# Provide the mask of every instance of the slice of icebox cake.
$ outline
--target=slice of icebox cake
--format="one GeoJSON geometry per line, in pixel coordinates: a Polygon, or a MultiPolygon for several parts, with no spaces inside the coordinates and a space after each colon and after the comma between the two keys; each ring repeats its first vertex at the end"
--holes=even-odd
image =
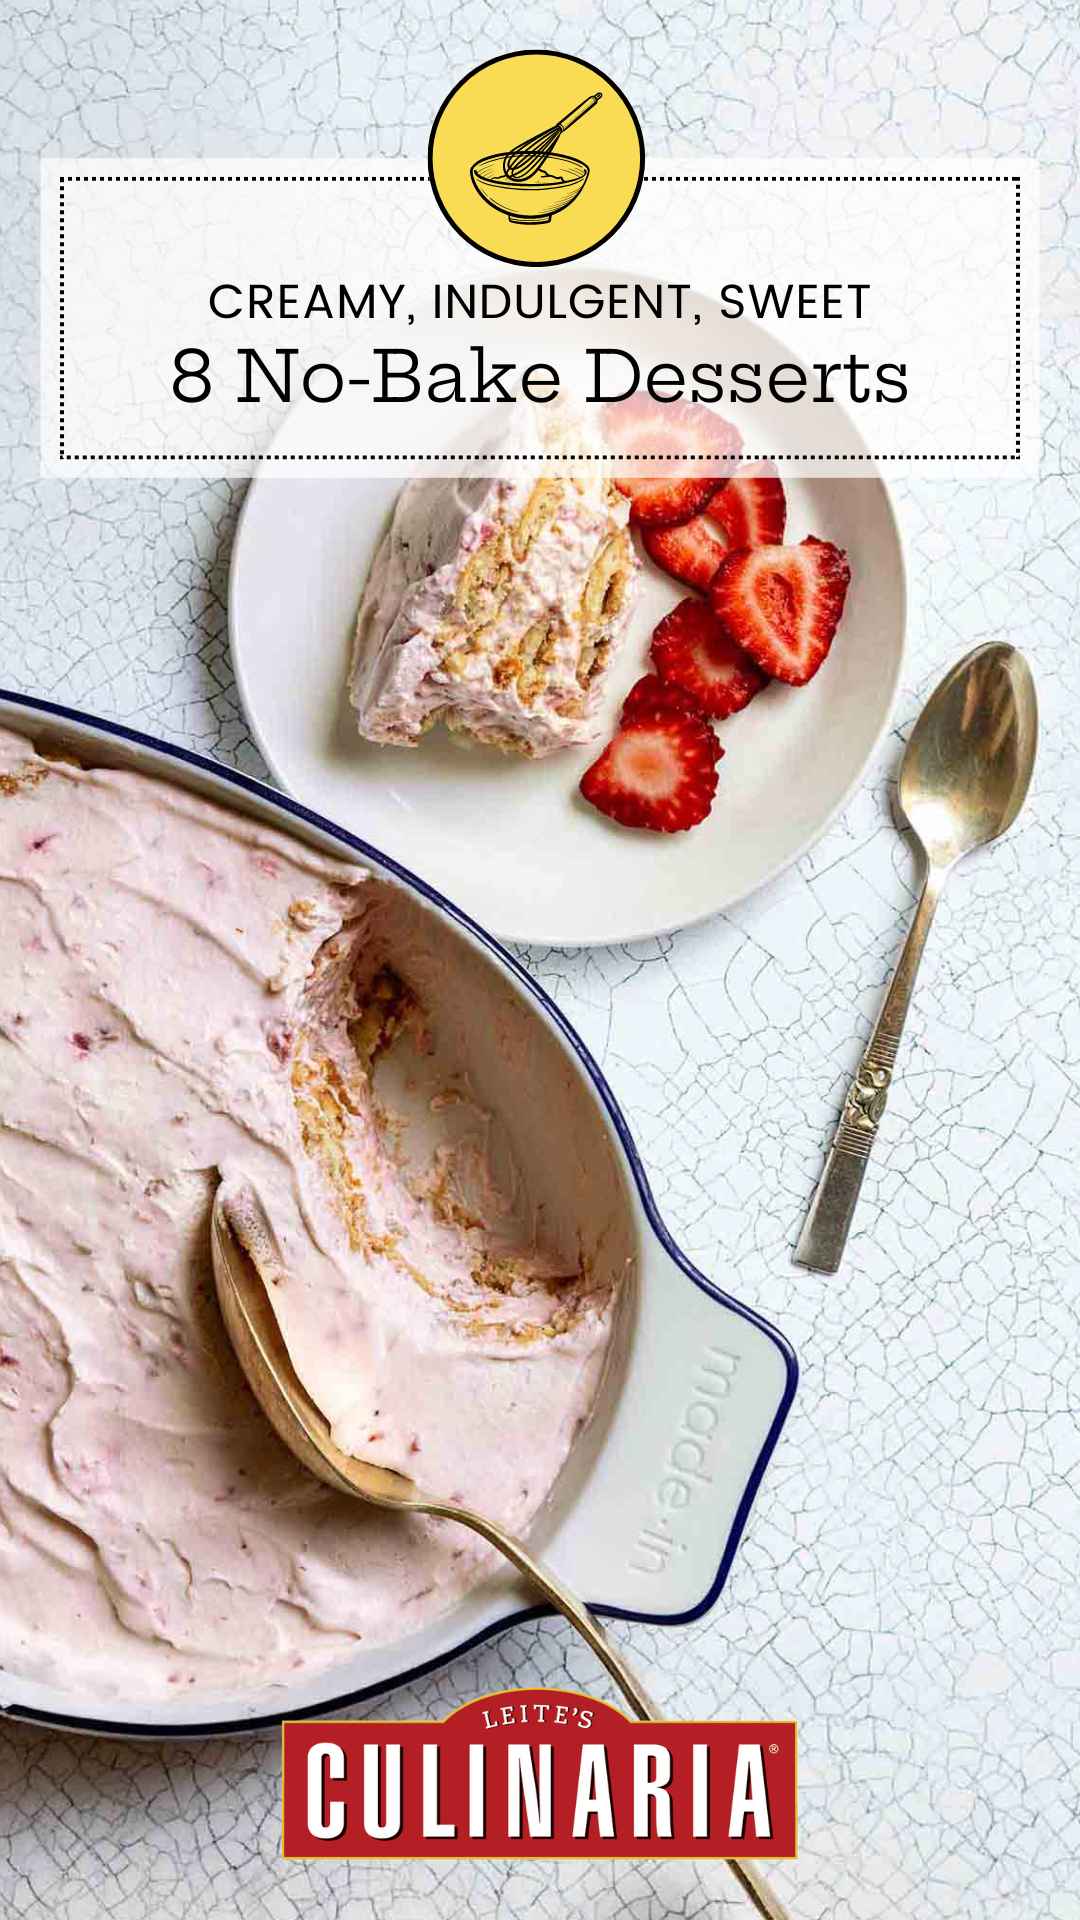
{"type": "Polygon", "coordinates": [[[423,477],[406,485],[375,557],[361,603],[350,673],[350,695],[361,735],[378,743],[412,746],[437,722],[487,744],[533,757],[591,741],[596,735],[604,684],[627,630],[639,570],[628,527],[630,503],[612,482],[602,439],[586,424],[582,407],[563,401],[541,407],[519,399],[485,476],[423,477]],[[599,457],[546,472],[543,457],[582,451],[599,457]]]}

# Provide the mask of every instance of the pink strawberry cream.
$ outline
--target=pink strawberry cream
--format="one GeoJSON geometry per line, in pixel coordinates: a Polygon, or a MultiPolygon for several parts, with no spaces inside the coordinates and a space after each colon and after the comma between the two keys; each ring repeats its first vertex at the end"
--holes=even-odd
{"type": "Polygon", "coordinates": [[[209,1260],[208,1218],[219,1179],[255,1186],[274,1227],[275,1307],[300,1373],[346,1449],[409,1472],[436,1495],[465,1498],[519,1529],[537,1512],[593,1404],[627,1259],[619,1171],[603,1128],[555,1040],[479,953],[402,891],[217,805],[145,776],[41,759],[21,737],[0,731],[0,1653],[6,1672],[127,1701],[273,1685],[414,1632],[453,1603],[491,1564],[464,1529],[380,1514],[334,1494],[293,1463],[249,1395],[219,1321],[209,1260]]]}

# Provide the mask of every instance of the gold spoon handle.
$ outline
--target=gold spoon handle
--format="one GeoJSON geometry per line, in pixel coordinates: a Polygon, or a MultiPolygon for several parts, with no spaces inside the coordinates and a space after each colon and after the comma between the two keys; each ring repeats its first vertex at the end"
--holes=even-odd
{"type": "Polygon", "coordinates": [[[844,1251],[866,1166],[888,1098],[896,1056],[925,944],[944,884],[945,870],[928,864],[916,912],[871,1038],[847,1094],[824,1169],[794,1253],[794,1262],[820,1272],[836,1273],[844,1251]]]}
{"type": "MultiPolygon", "coordinates": [[[[617,1685],[640,1721],[659,1722],[664,1718],[634,1672],[590,1610],[555,1575],[531,1555],[520,1540],[483,1515],[448,1504],[425,1501],[423,1509],[434,1516],[458,1521],[476,1532],[502,1553],[583,1637],[617,1685]]],[[[763,1920],[791,1920],[788,1913],[751,1861],[728,1858],[725,1862],[763,1920]]]]}
{"type": "Polygon", "coordinates": [[[663,1717],[629,1665],[590,1610],[547,1568],[533,1557],[521,1541],[484,1515],[448,1504],[425,1502],[425,1510],[438,1517],[456,1520],[470,1528],[498,1549],[526,1578],[576,1629],[590,1646],[615,1682],[639,1719],[646,1721],[660,1721],[663,1717]]]}
{"type": "Polygon", "coordinates": [[[747,1859],[728,1858],[725,1863],[748,1897],[755,1910],[766,1920],[792,1920],[788,1910],[772,1890],[753,1862],[747,1859]]]}

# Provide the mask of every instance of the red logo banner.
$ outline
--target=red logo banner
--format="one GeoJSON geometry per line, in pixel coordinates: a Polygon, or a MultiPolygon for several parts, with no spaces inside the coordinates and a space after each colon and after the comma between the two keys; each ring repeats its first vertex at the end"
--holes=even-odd
{"type": "Polygon", "coordinates": [[[283,1854],[289,1858],[533,1858],[794,1857],[796,1850],[796,1731],[795,1722],[637,1722],[587,1695],[546,1689],[504,1691],[464,1705],[441,1722],[287,1722],[283,1732],[283,1854]]]}

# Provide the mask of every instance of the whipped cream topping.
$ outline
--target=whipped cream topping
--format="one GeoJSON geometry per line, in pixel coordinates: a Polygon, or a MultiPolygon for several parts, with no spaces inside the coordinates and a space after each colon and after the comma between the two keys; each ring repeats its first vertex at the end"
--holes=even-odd
{"type": "Polygon", "coordinates": [[[361,734],[381,744],[414,745],[435,721],[490,744],[536,757],[595,738],[605,679],[627,629],[639,566],[628,531],[629,501],[612,485],[603,441],[590,428],[581,409],[564,400],[544,409],[519,400],[492,456],[493,475],[422,478],[405,485],[372,565],[360,607],[350,675],[350,695],[361,734]],[[584,450],[597,454],[596,462],[560,475],[527,456],[584,450]]]}
{"type": "Polygon", "coordinates": [[[491,1564],[464,1528],[379,1513],[337,1495],[303,1472],[273,1434],[242,1379],[220,1322],[209,1261],[209,1213],[219,1178],[254,1185],[271,1220],[281,1277],[272,1298],[297,1368],[345,1448],[408,1472],[435,1495],[462,1498],[521,1529],[542,1502],[594,1400],[627,1251],[620,1236],[620,1175],[594,1111],[552,1039],[488,962],[404,891],[161,780],[41,759],[20,736],[0,731],[0,872],[5,934],[0,950],[0,1663],[11,1673],[128,1700],[273,1684],[407,1634],[452,1604],[491,1564]]]}

